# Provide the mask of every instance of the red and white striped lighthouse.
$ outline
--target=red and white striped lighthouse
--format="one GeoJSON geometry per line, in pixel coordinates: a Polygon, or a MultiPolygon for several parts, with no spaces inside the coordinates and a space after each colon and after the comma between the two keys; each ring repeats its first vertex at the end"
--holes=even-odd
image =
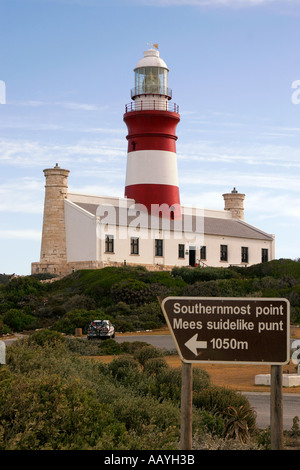
{"type": "Polygon", "coordinates": [[[128,133],[127,137],[128,143],[127,168],[126,172],[125,197],[134,199],[136,203],[145,205],[149,213],[154,214],[157,206],[168,205],[170,218],[177,218],[181,217],[177,167],[176,144],[177,137],[175,133],[180,119],[178,105],[170,103],[172,92],[168,87],[168,68],[165,62],[160,58],[160,54],[155,46],[144,52],[144,56],[138,63],[134,70],[135,74],[135,85],[131,92],[132,102],[125,107],[124,121],[127,125],[128,133]]]}

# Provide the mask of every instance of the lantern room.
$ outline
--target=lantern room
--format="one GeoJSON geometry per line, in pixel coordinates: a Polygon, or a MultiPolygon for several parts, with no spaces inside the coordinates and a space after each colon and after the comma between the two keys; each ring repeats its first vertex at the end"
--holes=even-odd
{"type": "Polygon", "coordinates": [[[131,98],[134,100],[142,95],[158,95],[166,97],[167,99],[171,99],[172,95],[171,91],[168,87],[168,74],[169,70],[165,62],[160,57],[158,50],[152,48],[144,52],[144,57],[140,59],[134,70],[135,74],[135,85],[131,92],[131,98]]]}

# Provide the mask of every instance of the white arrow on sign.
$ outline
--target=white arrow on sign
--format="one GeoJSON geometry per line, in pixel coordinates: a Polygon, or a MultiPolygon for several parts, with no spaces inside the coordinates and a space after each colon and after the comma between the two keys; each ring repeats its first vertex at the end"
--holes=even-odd
{"type": "Polygon", "coordinates": [[[198,334],[197,332],[195,335],[188,340],[185,344],[185,346],[193,352],[193,354],[197,355],[197,349],[207,349],[207,341],[199,341],[197,340],[198,334]]]}

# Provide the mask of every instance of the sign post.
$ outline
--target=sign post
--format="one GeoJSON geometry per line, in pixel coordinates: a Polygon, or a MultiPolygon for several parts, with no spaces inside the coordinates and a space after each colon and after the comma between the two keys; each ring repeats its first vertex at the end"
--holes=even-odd
{"type": "Polygon", "coordinates": [[[271,386],[270,409],[270,418],[271,440],[271,450],[282,450],[283,440],[283,416],[282,393],[282,373],[281,366],[275,365],[271,365],[271,386]]]}
{"type": "Polygon", "coordinates": [[[192,372],[186,366],[187,364],[208,362],[212,363],[249,364],[268,364],[272,366],[271,372],[273,377],[271,395],[271,440],[274,449],[280,447],[278,432],[282,434],[282,411],[281,372],[281,365],[289,363],[290,347],[290,315],[288,299],[271,298],[187,297],[167,297],[161,303],[163,313],[174,340],[177,350],[182,362],[182,396],[181,441],[182,449],[191,449],[191,435],[187,438],[187,429],[191,430],[191,423],[185,422],[192,413],[188,409],[190,405],[192,372]]]}
{"type": "Polygon", "coordinates": [[[182,377],[181,400],[181,450],[192,450],[192,399],[193,377],[192,364],[182,362],[182,377]]]}

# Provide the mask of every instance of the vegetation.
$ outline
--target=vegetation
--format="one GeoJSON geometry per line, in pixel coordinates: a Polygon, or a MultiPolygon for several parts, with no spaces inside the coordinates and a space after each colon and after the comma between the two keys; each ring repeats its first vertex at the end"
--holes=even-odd
{"type": "MultiPolygon", "coordinates": [[[[64,337],[60,333],[45,329],[13,344],[7,350],[7,365],[0,370],[0,450],[84,450],[88,449],[105,450],[166,450],[179,449],[180,431],[180,406],[181,370],[169,368],[160,350],[140,342],[119,345],[119,356],[114,358],[108,365],[87,358],[77,351],[78,345],[90,348],[89,342],[64,337]]],[[[193,385],[194,389],[193,432],[198,444],[206,436],[216,439],[240,443],[245,448],[257,448],[255,417],[246,398],[237,393],[212,386],[208,374],[197,367],[194,371],[193,385]],[[216,404],[212,407],[209,399],[199,400],[201,394],[206,396],[213,395],[216,404]]],[[[115,343],[113,339],[104,343],[115,343]]]]}
{"type": "MultiPolygon", "coordinates": [[[[170,295],[215,296],[284,297],[291,301],[291,323],[300,324],[300,261],[278,260],[246,268],[175,268],[170,272],[150,272],[141,266],[79,271],[54,282],[48,277],[35,276],[15,277],[0,274],[0,336],[12,332],[30,331],[31,335],[7,348],[7,365],[0,367],[0,450],[113,450],[170,450],[179,448],[180,424],[181,370],[168,367],[162,351],[139,341],[119,343],[113,340],[90,342],[71,336],[77,328],[82,328],[84,333],[91,319],[106,318],[112,321],[119,332],[160,328],[165,323],[158,300],[170,295]],[[90,358],[108,354],[115,355],[108,365],[90,358]]],[[[193,368],[193,449],[266,449],[270,447],[270,432],[256,430],[255,415],[246,397],[229,389],[212,385],[208,374],[203,369],[193,368]]],[[[299,437],[299,421],[295,420],[289,438],[299,437]]]]}
{"type": "Polygon", "coordinates": [[[291,306],[291,322],[300,325],[300,262],[286,259],[281,259],[248,267],[212,268],[208,267],[182,268],[175,267],[171,272],[150,272],[143,267],[109,267],[99,270],[86,270],[75,272],[62,279],[51,282],[42,275],[19,277],[11,279],[6,275],[0,275],[0,334],[47,327],[67,334],[74,333],[75,328],[82,328],[84,333],[91,319],[105,317],[113,322],[117,332],[153,329],[161,327],[165,322],[157,299],[172,295],[197,296],[230,296],[283,297],[289,299],[291,306]]]}

